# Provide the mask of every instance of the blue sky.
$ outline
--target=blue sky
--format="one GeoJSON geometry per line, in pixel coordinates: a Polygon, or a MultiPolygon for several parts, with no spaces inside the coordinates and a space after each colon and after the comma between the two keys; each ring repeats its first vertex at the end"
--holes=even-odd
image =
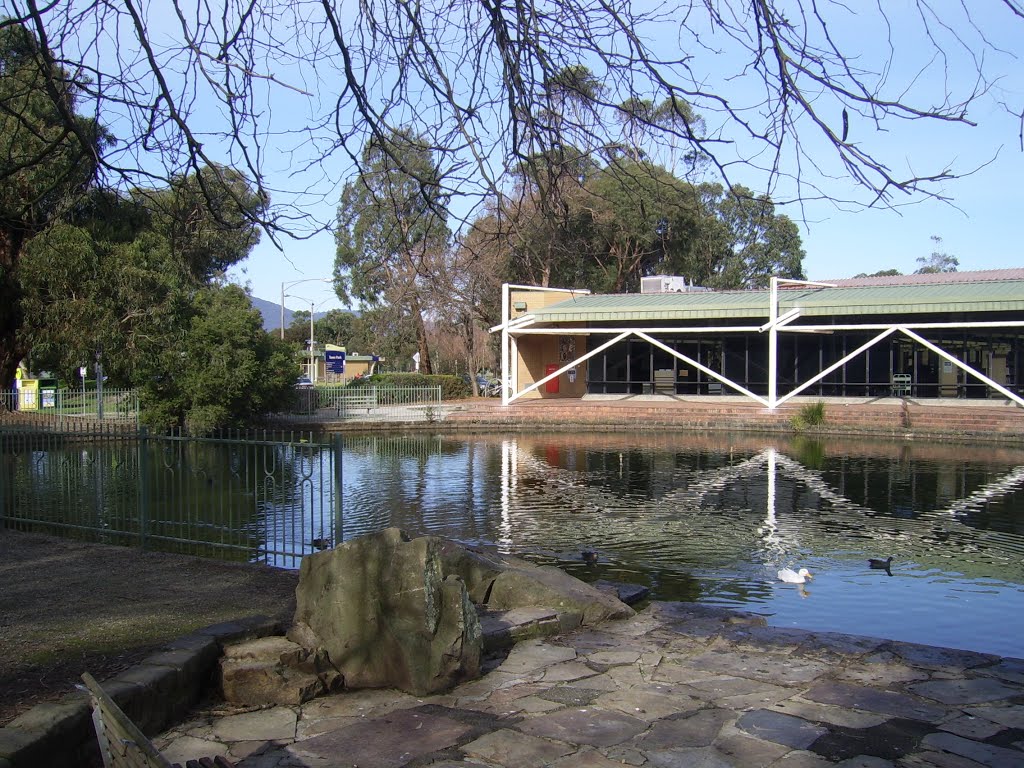
{"type": "MultiPolygon", "coordinates": [[[[809,279],[829,279],[893,268],[907,274],[918,268],[917,257],[927,257],[933,249],[932,235],[942,237],[941,250],[958,258],[960,271],[1024,267],[1020,243],[1024,204],[1020,181],[1024,178],[1024,154],[1020,145],[1021,122],[999,106],[1000,102],[1014,104],[1019,112],[1024,101],[1024,68],[1012,52],[1024,50],[1024,24],[1010,22],[1005,8],[993,2],[972,12],[998,50],[985,63],[1004,74],[967,114],[977,127],[916,121],[876,124],[852,114],[850,139],[880,152],[896,176],[950,167],[966,176],[946,182],[936,190],[951,201],[895,196],[893,208],[870,208],[819,201],[779,208],[800,224],[806,256],[804,269],[809,279]]],[[[953,56],[936,68],[930,49],[915,42],[922,38],[912,32],[903,38],[903,24],[913,18],[893,17],[893,47],[871,27],[872,19],[855,15],[829,29],[844,38],[858,65],[875,69],[883,59],[889,59],[889,83],[896,84],[916,77],[915,86],[928,98],[938,98],[948,86],[971,88],[974,68],[953,45],[946,47],[953,56]]],[[[335,246],[330,233],[321,233],[303,241],[284,241],[282,253],[265,237],[245,263],[231,273],[234,280],[250,286],[255,296],[278,302],[282,283],[331,276],[335,246]]],[[[815,183],[832,198],[852,199],[854,188],[816,137],[805,144],[823,174],[815,183]]],[[[327,284],[309,281],[288,291],[299,297],[285,302],[292,309],[301,309],[316,301],[318,311],[341,306],[327,284]]],[[[337,192],[331,191],[316,206],[315,218],[323,222],[333,218],[337,192]]],[[[763,192],[761,176],[752,169],[737,169],[735,180],[763,192]]],[[[337,191],[349,169],[337,166],[323,169],[325,176],[333,175],[337,191]]],[[[719,57],[729,58],[728,41],[718,40],[714,52],[719,57]]],[[[775,190],[777,200],[792,192],[782,186],[775,190]]],[[[912,3],[887,6],[913,10],[912,3]]],[[[714,115],[705,115],[713,128],[714,115]]],[[[671,40],[656,43],[683,45],[671,40]]]]}

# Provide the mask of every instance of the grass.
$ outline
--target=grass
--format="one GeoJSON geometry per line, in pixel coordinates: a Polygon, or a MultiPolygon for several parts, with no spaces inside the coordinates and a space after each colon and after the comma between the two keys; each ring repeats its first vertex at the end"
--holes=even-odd
{"type": "Polygon", "coordinates": [[[0,643],[0,726],[39,701],[53,700],[69,691],[86,668],[101,680],[131,666],[161,644],[214,623],[259,614],[287,620],[293,612],[297,573],[257,565],[238,564],[108,545],[95,544],[0,529],[0,615],[5,620],[0,643]]]}
{"type": "Polygon", "coordinates": [[[791,424],[795,430],[800,431],[810,428],[818,427],[825,424],[825,404],[822,400],[817,402],[804,405],[798,411],[791,419],[791,424]]]}

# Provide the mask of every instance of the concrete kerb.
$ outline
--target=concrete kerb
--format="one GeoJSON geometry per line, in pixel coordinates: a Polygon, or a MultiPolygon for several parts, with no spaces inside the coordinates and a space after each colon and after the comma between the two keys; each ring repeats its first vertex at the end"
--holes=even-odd
{"type": "MultiPolygon", "coordinates": [[[[148,735],[155,735],[178,721],[198,702],[213,680],[219,658],[226,643],[284,633],[284,626],[279,622],[260,615],[237,621],[215,624],[170,642],[150,657],[102,684],[104,688],[133,721],[148,735]]],[[[0,768],[21,768],[45,766],[52,768],[74,768],[100,759],[87,694],[76,691],[63,697],[58,701],[39,704],[16,718],[0,731],[0,768]]]]}
{"type": "MultiPolygon", "coordinates": [[[[157,652],[102,684],[104,689],[133,722],[147,735],[153,736],[182,720],[213,684],[218,664],[226,645],[285,633],[285,628],[279,621],[258,616],[236,621],[216,624],[168,642],[157,652]]],[[[51,768],[70,768],[100,761],[87,693],[80,691],[66,695],[58,701],[39,704],[16,718],[0,731],[0,768],[21,768],[45,765],[51,768]]],[[[496,612],[484,620],[495,624],[488,630],[485,651],[493,653],[510,647],[521,639],[546,636],[565,629],[556,610],[539,609],[505,613],[496,612]]]]}

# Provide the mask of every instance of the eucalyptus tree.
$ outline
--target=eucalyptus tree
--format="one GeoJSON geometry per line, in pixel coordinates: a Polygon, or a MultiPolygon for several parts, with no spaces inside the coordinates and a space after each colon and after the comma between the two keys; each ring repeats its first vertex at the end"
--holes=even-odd
{"type": "Polygon", "coordinates": [[[600,292],[638,291],[642,276],[667,273],[687,274],[691,272],[687,263],[692,243],[696,236],[700,218],[690,185],[664,169],[651,163],[620,160],[608,164],[589,181],[576,203],[586,219],[587,287],[600,292]]]}
{"type": "Polygon", "coordinates": [[[771,276],[802,278],[804,253],[798,227],[790,218],[776,212],[776,206],[768,196],[755,194],[741,185],[726,189],[717,184],[702,184],[694,186],[694,193],[699,202],[700,218],[685,272],[696,284],[722,289],[767,287],[771,276]]]}
{"type": "Polygon", "coordinates": [[[960,262],[956,257],[941,250],[942,244],[942,236],[932,235],[933,250],[928,257],[918,257],[917,261],[920,266],[914,274],[927,274],[956,272],[960,262]]]}
{"type": "Polygon", "coordinates": [[[337,252],[334,271],[336,291],[343,300],[358,299],[361,304],[379,313],[387,310],[395,314],[393,321],[407,320],[414,330],[421,371],[432,373],[425,319],[435,302],[434,277],[447,254],[450,237],[447,203],[440,172],[433,158],[434,148],[422,137],[405,128],[368,143],[363,153],[363,171],[344,187],[338,209],[336,234],[337,252]]]}

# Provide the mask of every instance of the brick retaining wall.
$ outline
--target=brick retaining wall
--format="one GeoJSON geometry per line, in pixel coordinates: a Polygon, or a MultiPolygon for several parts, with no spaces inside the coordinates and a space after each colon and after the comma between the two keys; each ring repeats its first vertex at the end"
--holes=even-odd
{"type": "MultiPolygon", "coordinates": [[[[504,429],[539,428],[556,430],[585,428],[618,430],[707,429],[726,431],[790,432],[795,430],[792,420],[806,403],[783,405],[773,411],[748,401],[664,401],[623,399],[611,401],[565,400],[537,400],[514,403],[504,408],[496,401],[469,401],[457,405],[444,419],[445,427],[451,429],[504,429]]],[[[929,404],[891,399],[855,402],[825,399],[824,424],[806,431],[818,433],[860,434],[893,437],[955,439],[964,438],[1007,441],[1024,441],[1024,408],[1002,403],[929,404]]]]}

